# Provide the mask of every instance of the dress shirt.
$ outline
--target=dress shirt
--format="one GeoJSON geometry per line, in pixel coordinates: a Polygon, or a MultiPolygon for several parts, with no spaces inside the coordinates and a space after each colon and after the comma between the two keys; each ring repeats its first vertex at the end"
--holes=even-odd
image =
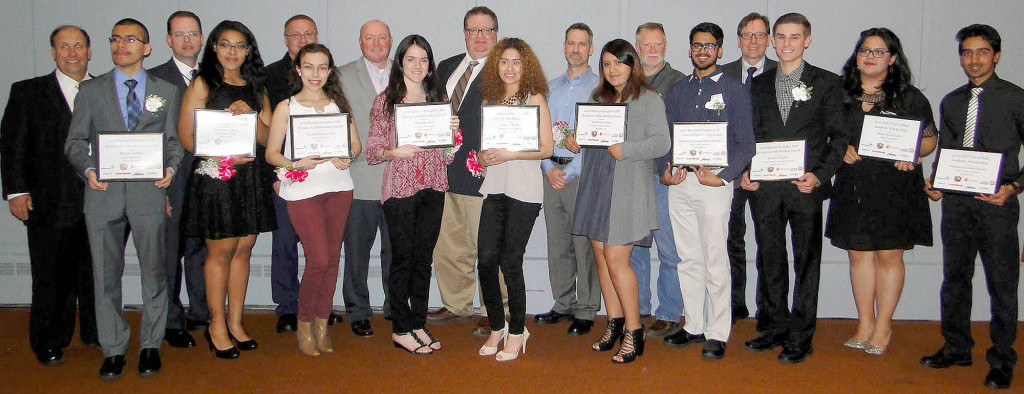
{"type": "Polygon", "coordinates": [[[794,103],[794,97],[791,91],[802,83],[800,80],[804,69],[805,62],[801,62],[799,66],[789,74],[784,73],[780,64],[775,80],[776,94],[777,102],[781,116],[782,121],[785,126],[790,110],[794,103]]]}
{"type": "MultiPolygon", "coordinates": [[[[599,78],[589,66],[582,74],[569,81],[567,72],[548,82],[549,87],[548,104],[551,116],[552,124],[559,121],[567,121],[569,129],[575,129],[576,111],[576,104],[589,102],[592,92],[598,87],[599,78]]],[[[571,157],[576,158],[564,168],[566,182],[580,176],[582,162],[579,158],[579,155],[559,146],[554,146],[553,157],[571,157]]],[[[540,162],[543,174],[555,167],[555,163],[549,159],[545,159],[540,162]]]]}
{"type": "Polygon", "coordinates": [[[385,68],[381,69],[364,57],[364,61],[368,71],[369,77],[375,89],[375,93],[379,94],[387,88],[392,66],[392,62],[389,58],[386,62],[385,68]]]}
{"type": "MultiPolygon", "coordinates": [[[[191,67],[177,59],[176,57],[172,56],[173,61],[182,77],[185,82],[186,86],[190,85],[192,78],[192,72],[197,70],[197,67],[191,67]]],[[[185,92],[179,92],[183,94],[185,92]]]]}
{"type": "Polygon", "coordinates": [[[755,72],[751,75],[751,78],[756,77],[760,75],[764,72],[764,67],[766,63],[766,57],[762,56],[760,60],[756,64],[752,65],[748,64],[741,56],[740,62],[741,68],[740,66],[741,75],[740,82],[745,84],[747,75],[747,69],[750,67],[754,67],[756,68],[755,72]]]}
{"type": "Polygon", "coordinates": [[[474,60],[478,62],[473,71],[467,83],[467,91],[484,67],[487,57],[487,55],[479,59],[471,59],[470,55],[466,53],[459,65],[452,73],[446,85],[446,92],[448,97],[452,97],[455,88],[459,80],[469,66],[470,61],[474,60]]]}
{"type": "MultiPolygon", "coordinates": [[[[74,109],[74,101],[78,93],[79,81],[76,81],[56,68],[55,73],[58,84],[67,103],[72,113],[74,109]]],[[[91,75],[86,74],[82,81],[91,79],[91,75]]]]}
{"type": "MultiPolygon", "coordinates": [[[[145,112],[146,70],[140,67],[140,71],[134,76],[128,76],[115,67],[113,71],[114,75],[114,82],[118,98],[118,103],[127,131],[128,129],[128,119],[126,99],[130,88],[123,83],[129,79],[137,80],[137,84],[134,90],[135,95],[142,108],[142,111],[145,112]]],[[[142,113],[140,111],[140,118],[142,113]]]]}

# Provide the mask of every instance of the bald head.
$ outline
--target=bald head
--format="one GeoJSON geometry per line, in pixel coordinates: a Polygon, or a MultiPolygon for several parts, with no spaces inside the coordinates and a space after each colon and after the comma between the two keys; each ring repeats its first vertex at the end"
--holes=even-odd
{"type": "Polygon", "coordinates": [[[377,20],[372,20],[363,24],[360,31],[359,43],[363,56],[369,61],[382,69],[386,66],[388,57],[392,46],[392,38],[388,25],[381,21],[377,20]]]}

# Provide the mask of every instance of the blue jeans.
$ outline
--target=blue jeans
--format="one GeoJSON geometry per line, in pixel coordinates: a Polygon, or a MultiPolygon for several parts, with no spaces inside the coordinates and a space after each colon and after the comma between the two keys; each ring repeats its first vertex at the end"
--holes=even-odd
{"type": "MultiPolygon", "coordinates": [[[[654,241],[657,248],[660,262],[657,290],[659,305],[654,314],[657,319],[673,322],[679,321],[683,311],[683,303],[678,279],[677,266],[680,260],[675,248],[674,239],[668,212],[667,199],[668,187],[661,184],[657,175],[654,179],[655,198],[658,211],[659,229],[654,232],[654,241]]],[[[638,280],[639,300],[639,310],[641,315],[650,314],[652,309],[650,281],[651,261],[650,256],[651,248],[634,247],[630,259],[630,264],[634,271],[638,280]]]]}

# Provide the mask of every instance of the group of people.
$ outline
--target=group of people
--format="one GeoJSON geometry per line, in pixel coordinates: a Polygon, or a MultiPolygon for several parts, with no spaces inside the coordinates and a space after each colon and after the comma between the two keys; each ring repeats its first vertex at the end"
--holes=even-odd
{"type": "Polygon", "coordinates": [[[778,360],[797,364],[812,355],[823,235],[848,253],[859,326],[844,346],[881,356],[893,338],[892,319],[904,282],[903,251],[932,243],[928,198],[942,201],[943,283],[941,292],[943,347],[920,362],[934,368],[971,364],[970,287],[975,259],[980,252],[993,305],[987,386],[1006,389],[1012,380],[1017,311],[1019,194],[1024,181],[1017,158],[1024,134],[1024,90],[995,76],[1001,38],[989,25],[970,25],[957,34],[959,58],[969,82],[943,98],[937,124],[927,98],[915,86],[899,38],[886,27],[863,30],[838,76],[806,62],[802,56],[811,43],[811,24],[803,15],[789,12],[774,21],[754,12],[741,19],[736,30],[741,59],[719,66],[726,35],[716,23],[698,23],[689,33],[690,76],[667,64],[665,27],[652,22],[638,26],[634,43],[619,38],[602,45],[596,74],[589,64],[594,51],[593,32],[585,23],[570,24],[563,37],[566,72],[547,82],[533,48],[520,38],[499,38],[497,14],[483,6],[470,9],[463,20],[466,52],[436,63],[428,39],[414,33],[400,41],[391,60],[391,31],[383,21],[367,21],[360,29],[361,58],[339,67],[308,15],[295,15],[284,24],[285,57],[265,67],[254,35],[242,22],[222,21],[204,38],[198,15],[181,10],[168,17],[166,40],[174,57],[153,70],[141,65],[152,49],[148,28],[133,18],[117,21],[109,38],[114,70],[92,78],[86,70],[92,52],[88,34],[77,26],[58,26],[49,37],[56,71],[14,84],[0,130],[4,194],[13,215],[27,224],[33,277],[30,343],[42,365],[60,362],[74,330],[77,305],[83,342],[103,349],[102,379],[117,379],[123,372],[130,331],[120,307],[126,236],[132,233],[141,268],[143,309],[138,370],[143,377],[159,373],[161,340],[179,348],[196,345],[188,331],[200,327],[215,357],[232,359],[259,346],[242,325],[250,256],[258,234],[273,231],[272,288],[280,332],[296,331],[298,350],[309,357],[335,351],[327,328],[343,319],[331,310],[344,250],[343,295],[354,335],[373,336],[366,280],[371,248],[380,229],[386,317],[391,320],[393,346],[421,356],[444,349],[426,325],[470,320],[478,284],[483,310],[472,334],[486,338],[477,353],[503,361],[516,359],[528,343],[523,255],[543,205],[554,307],[532,319],[539,325],[571,320],[568,335],[587,335],[603,300],[609,323],[591,349],[614,352],[613,363],[630,363],[643,354],[647,337],[657,337],[675,348],[703,342],[702,357],[717,360],[725,356],[732,324],[750,314],[746,307],[745,209],[749,200],[757,246],[756,312],[758,336],[743,345],[756,353],[782,347],[778,360]],[[107,182],[98,178],[91,145],[99,131],[163,133],[165,176],[156,182],[107,182]],[[942,193],[932,188],[920,160],[938,147],[1002,152],[999,192],[974,196],[942,193]],[[257,114],[255,156],[195,157],[195,109],[257,114]],[[481,107],[490,104],[537,106],[540,120],[538,151],[481,150],[481,107]],[[883,162],[859,156],[857,148],[865,115],[918,119],[923,127],[917,161],[883,162]],[[350,158],[291,157],[290,116],[349,113],[350,158]],[[454,147],[425,148],[396,143],[396,104],[451,102],[454,147]],[[727,122],[727,166],[672,166],[673,123],[727,122]],[[577,103],[625,104],[627,118],[625,140],[605,148],[579,146],[574,136],[577,103]],[[793,181],[755,181],[749,175],[756,142],[804,140],[804,174],[793,181]],[[659,257],[658,309],[651,310],[650,249],[656,243],[659,257]],[[432,267],[444,308],[427,312],[432,267]],[[791,228],[795,277],[791,309],[786,229],[791,228]],[[297,242],[305,251],[305,273],[297,278],[297,242]],[[187,316],[179,298],[183,272],[190,305],[187,316]],[[771,40],[779,61],[764,56],[771,40]],[[823,229],[822,203],[831,200],[823,229]]]}

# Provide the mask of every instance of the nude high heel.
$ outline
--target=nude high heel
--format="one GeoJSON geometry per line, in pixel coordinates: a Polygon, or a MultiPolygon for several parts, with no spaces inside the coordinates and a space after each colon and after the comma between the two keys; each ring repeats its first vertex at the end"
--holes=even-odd
{"type": "MultiPolygon", "coordinates": [[[[524,333],[516,335],[511,333],[510,336],[515,337],[522,337],[522,343],[519,349],[517,349],[515,353],[509,353],[502,351],[497,352],[495,359],[498,361],[509,361],[514,360],[519,357],[520,349],[524,355],[526,352],[526,347],[530,334],[529,330],[524,327],[524,333]]],[[[507,337],[506,339],[506,345],[507,343],[507,337]]],[[[507,324],[506,327],[507,330],[507,324]]]]}
{"type": "MultiPolygon", "coordinates": [[[[477,353],[481,356],[490,356],[498,353],[498,346],[491,347],[491,346],[482,345],[477,353]]],[[[500,344],[503,340],[507,342],[508,330],[508,324],[507,321],[505,325],[499,332],[501,333],[501,337],[498,342],[500,344]]]]}

